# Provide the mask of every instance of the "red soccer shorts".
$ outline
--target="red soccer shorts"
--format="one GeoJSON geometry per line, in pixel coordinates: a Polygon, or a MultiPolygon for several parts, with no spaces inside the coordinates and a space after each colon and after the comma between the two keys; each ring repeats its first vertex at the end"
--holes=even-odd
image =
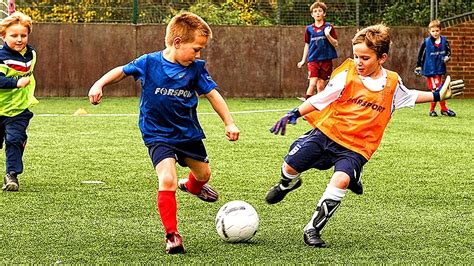
{"type": "Polygon", "coordinates": [[[432,91],[436,90],[442,83],[441,75],[434,75],[436,76],[427,77],[427,80],[428,88],[432,91]]]}
{"type": "Polygon", "coordinates": [[[320,78],[324,80],[325,80],[329,79],[332,73],[333,69],[333,65],[332,60],[324,60],[326,61],[308,62],[308,79],[311,78],[320,78]]]}

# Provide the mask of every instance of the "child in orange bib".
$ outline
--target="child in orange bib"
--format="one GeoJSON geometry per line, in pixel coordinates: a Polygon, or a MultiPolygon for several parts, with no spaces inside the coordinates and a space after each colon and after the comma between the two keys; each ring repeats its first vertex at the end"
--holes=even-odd
{"type": "Polygon", "coordinates": [[[334,167],[334,172],[328,185],[317,205],[315,212],[304,229],[304,242],[311,247],[326,247],[325,243],[321,238],[321,230],[339,206],[348,189],[357,194],[363,194],[361,175],[363,167],[379,146],[385,129],[395,110],[405,107],[414,107],[415,103],[423,103],[448,99],[461,93],[464,88],[463,80],[451,82],[448,75],[443,86],[433,92],[410,90],[405,87],[397,73],[385,69],[381,66],[387,60],[391,40],[388,27],[381,25],[374,25],[359,31],[352,40],[354,59],[348,59],[334,71],[324,91],[308,99],[298,107],[283,116],[270,130],[274,134],[284,134],[288,123],[294,124],[301,115],[315,128],[296,140],[291,146],[282,166],[280,181],[266,194],[266,201],[270,204],[278,203],[291,191],[301,186],[301,173],[312,168],[324,170],[334,167]]]}

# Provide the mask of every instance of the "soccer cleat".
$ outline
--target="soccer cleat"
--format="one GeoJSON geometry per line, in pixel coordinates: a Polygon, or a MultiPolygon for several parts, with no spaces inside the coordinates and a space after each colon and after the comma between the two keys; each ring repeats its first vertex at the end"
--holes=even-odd
{"type": "Polygon", "coordinates": [[[320,234],[316,229],[312,228],[311,229],[305,230],[304,233],[304,242],[308,245],[313,247],[322,248],[326,247],[326,243],[321,239],[321,235],[320,234]]]}
{"type": "Polygon", "coordinates": [[[18,191],[19,187],[19,183],[16,174],[12,172],[13,173],[7,173],[4,177],[4,181],[3,183],[2,190],[7,191],[18,191]]]}
{"type": "Polygon", "coordinates": [[[441,111],[441,114],[445,116],[451,117],[455,117],[456,115],[457,114],[453,111],[449,109],[448,109],[444,111],[441,111]]]}
{"type": "Polygon", "coordinates": [[[360,182],[353,182],[352,179],[348,186],[348,189],[355,193],[355,194],[359,195],[363,194],[363,188],[361,180],[358,181],[360,182]]]}
{"type": "Polygon", "coordinates": [[[429,114],[429,116],[433,117],[437,117],[439,115],[435,112],[437,111],[432,110],[434,111],[430,111],[429,114]]]}
{"type": "Polygon", "coordinates": [[[185,250],[182,242],[182,238],[179,233],[175,232],[166,235],[166,241],[165,239],[166,247],[166,253],[169,254],[184,254],[185,250]]]}
{"type": "Polygon", "coordinates": [[[302,181],[300,178],[296,178],[290,182],[288,186],[283,186],[281,178],[279,182],[269,190],[266,196],[266,202],[270,204],[274,204],[279,202],[284,199],[285,196],[291,191],[296,189],[300,187],[302,183],[302,181]]]}
{"type": "Polygon", "coordinates": [[[201,189],[200,193],[195,195],[188,191],[186,184],[188,180],[187,178],[184,179],[180,179],[178,183],[178,187],[181,191],[186,192],[198,197],[200,199],[207,202],[214,202],[218,200],[218,194],[210,185],[206,184],[205,183],[201,189]]]}

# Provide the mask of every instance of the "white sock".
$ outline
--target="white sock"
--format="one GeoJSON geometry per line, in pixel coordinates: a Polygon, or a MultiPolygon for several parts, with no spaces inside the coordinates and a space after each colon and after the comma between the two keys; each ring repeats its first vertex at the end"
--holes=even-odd
{"type": "Polygon", "coordinates": [[[301,174],[299,173],[298,173],[294,175],[288,173],[285,169],[285,164],[283,164],[281,169],[282,177],[287,179],[291,181],[290,182],[288,185],[289,186],[284,186],[281,184],[280,183],[280,188],[283,190],[291,188],[296,182],[293,181],[296,180],[297,180],[301,174]]]}

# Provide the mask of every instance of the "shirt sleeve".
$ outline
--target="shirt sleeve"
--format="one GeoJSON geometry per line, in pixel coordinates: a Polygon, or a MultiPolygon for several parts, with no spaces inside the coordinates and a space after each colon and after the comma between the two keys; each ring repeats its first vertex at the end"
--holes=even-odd
{"type": "Polygon", "coordinates": [[[197,92],[199,95],[208,93],[212,90],[217,87],[216,83],[212,78],[206,68],[203,66],[197,78],[197,92]]]}
{"type": "Polygon", "coordinates": [[[332,24],[331,26],[331,29],[330,34],[333,38],[337,40],[337,36],[335,28],[332,24]]]}
{"type": "Polygon", "coordinates": [[[308,28],[306,28],[305,33],[304,39],[305,43],[309,44],[310,42],[310,34],[308,30],[308,28]]]}
{"type": "Polygon", "coordinates": [[[143,79],[143,77],[145,77],[146,70],[147,56],[146,54],[135,59],[123,67],[123,72],[127,75],[131,75],[133,76],[135,80],[139,79],[143,79]]]}
{"type": "Polygon", "coordinates": [[[418,53],[417,62],[416,66],[418,67],[422,67],[424,63],[425,50],[425,46],[426,46],[424,41],[423,41],[418,53]]]}
{"type": "Polygon", "coordinates": [[[407,89],[404,85],[401,79],[399,78],[398,84],[394,95],[393,106],[394,110],[403,108],[408,107],[412,108],[415,106],[416,100],[418,96],[418,91],[414,90],[407,89]]]}
{"type": "Polygon", "coordinates": [[[335,75],[328,83],[323,91],[313,96],[308,99],[311,104],[318,110],[322,110],[340,97],[344,88],[347,76],[347,71],[345,71],[335,75]]]}
{"type": "Polygon", "coordinates": [[[17,88],[17,79],[9,77],[7,77],[2,73],[0,73],[0,89],[12,89],[17,88]]]}

